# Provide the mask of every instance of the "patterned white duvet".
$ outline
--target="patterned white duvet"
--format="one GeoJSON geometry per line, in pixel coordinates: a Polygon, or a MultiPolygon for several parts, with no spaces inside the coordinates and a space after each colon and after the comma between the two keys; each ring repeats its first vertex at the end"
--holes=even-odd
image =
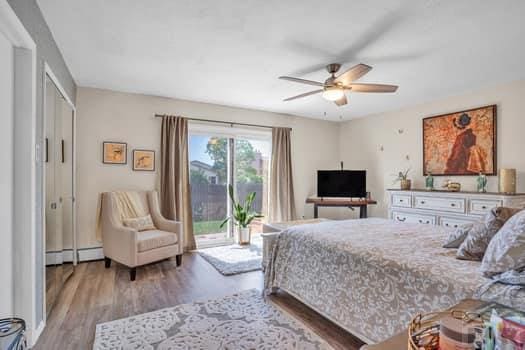
{"type": "Polygon", "coordinates": [[[476,293],[483,289],[482,299],[494,301],[523,309],[525,305],[525,291],[498,284],[493,285],[485,291],[488,281],[478,271],[480,262],[455,260],[456,250],[441,247],[449,229],[429,225],[401,223],[390,220],[375,219],[336,221],[291,227],[281,233],[265,275],[265,288],[269,292],[276,288],[284,290],[366,342],[379,342],[405,329],[412,316],[418,313],[445,309],[466,298],[481,297],[476,293]]]}

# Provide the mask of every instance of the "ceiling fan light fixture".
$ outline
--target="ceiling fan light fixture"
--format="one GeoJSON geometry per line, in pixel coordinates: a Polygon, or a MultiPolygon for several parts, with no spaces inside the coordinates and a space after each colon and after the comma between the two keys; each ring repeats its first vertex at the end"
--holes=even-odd
{"type": "Polygon", "coordinates": [[[336,87],[326,87],[323,92],[322,95],[324,99],[331,101],[335,101],[340,99],[344,97],[344,90],[340,88],[336,87]]]}

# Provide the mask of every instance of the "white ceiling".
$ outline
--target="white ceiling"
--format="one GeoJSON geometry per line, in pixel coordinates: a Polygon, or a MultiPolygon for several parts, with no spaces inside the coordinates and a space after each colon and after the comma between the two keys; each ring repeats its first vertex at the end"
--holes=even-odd
{"type": "Polygon", "coordinates": [[[342,0],[183,0],[37,0],[78,85],[163,96],[333,120],[348,119],[390,110],[472,90],[485,86],[525,78],[525,0],[482,1],[478,0],[380,0],[364,1],[342,0]],[[281,102],[285,98],[316,88],[279,80],[277,76],[288,75],[323,81],[328,75],[322,66],[331,62],[344,63],[343,69],[362,62],[375,68],[359,81],[400,85],[399,91],[393,94],[350,94],[348,106],[338,107],[318,95],[290,102],[281,102]]]}

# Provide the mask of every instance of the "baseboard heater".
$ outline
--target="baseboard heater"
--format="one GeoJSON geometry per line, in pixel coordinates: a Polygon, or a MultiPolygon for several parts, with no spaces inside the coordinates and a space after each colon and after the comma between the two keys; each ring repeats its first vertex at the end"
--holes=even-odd
{"type": "MultiPolygon", "coordinates": [[[[64,263],[69,263],[73,262],[73,249],[67,249],[57,252],[46,252],[46,266],[54,265],[64,263]]],[[[104,258],[103,250],[102,247],[95,247],[91,248],[82,248],[77,250],[77,262],[83,262],[96,260],[100,260],[104,258]]]]}

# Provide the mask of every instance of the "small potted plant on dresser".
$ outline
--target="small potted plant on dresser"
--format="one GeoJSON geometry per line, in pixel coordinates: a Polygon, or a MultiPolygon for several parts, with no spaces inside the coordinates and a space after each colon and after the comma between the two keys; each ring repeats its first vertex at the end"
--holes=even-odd
{"type": "Polygon", "coordinates": [[[412,180],[408,179],[408,173],[410,172],[410,168],[409,168],[404,171],[400,171],[396,177],[394,181],[394,184],[398,182],[400,183],[400,189],[403,190],[410,190],[411,188],[411,181],[412,180]]]}
{"type": "Polygon", "coordinates": [[[264,217],[251,209],[257,193],[253,192],[248,194],[244,202],[245,203],[235,202],[234,189],[230,184],[228,189],[230,198],[232,202],[232,215],[223,221],[220,226],[222,228],[228,221],[232,220],[235,226],[236,232],[235,231],[237,244],[243,245],[250,244],[251,236],[250,228],[249,226],[254,219],[264,217]]]}

